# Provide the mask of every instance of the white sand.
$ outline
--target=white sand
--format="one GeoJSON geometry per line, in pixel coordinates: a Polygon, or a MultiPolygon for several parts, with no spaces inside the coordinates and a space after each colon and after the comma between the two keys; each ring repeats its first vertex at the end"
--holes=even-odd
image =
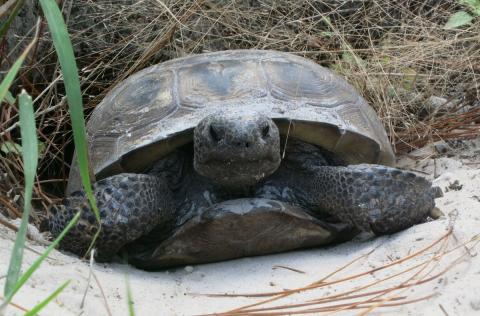
{"type": "MultiPolygon", "coordinates": [[[[330,281],[378,267],[419,250],[445,234],[449,221],[447,216],[439,220],[418,225],[393,236],[378,238],[363,237],[334,247],[293,252],[281,254],[192,267],[166,272],[144,272],[122,264],[95,264],[93,269],[102,287],[112,315],[127,315],[125,273],[129,275],[134,299],[136,315],[190,315],[209,312],[219,312],[257,301],[257,299],[235,298],[213,298],[191,295],[191,293],[236,293],[273,291],[304,286],[327,275],[345,264],[377,247],[368,257],[358,261],[348,269],[330,277],[330,281]],[[280,268],[272,269],[274,265],[283,265],[307,272],[303,274],[280,268]]],[[[454,238],[450,239],[450,248],[468,240],[480,231],[480,169],[479,146],[471,143],[469,150],[457,151],[452,158],[425,159],[419,162],[403,158],[399,165],[427,172],[439,176],[433,181],[443,189],[446,196],[437,200],[437,206],[446,214],[455,211],[458,215],[454,223],[454,238]],[[461,189],[444,191],[455,179],[461,185],[461,189]]],[[[97,283],[92,278],[83,310],[80,306],[87,283],[89,272],[88,264],[54,250],[50,260],[45,262],[23,289],[15,296],[14,302],[28,309],[46,297],[66,280],[73,280],[66,290],[40,314],[42,315],[107,315],[103,299],[97,283]]],[[[407,290],[398,295],[413,299],[436,293],[435,298],[409,305],[373,310],[372,315],[480,315],[480,256],[468,256],[440,277],[419,287],[407,290]]],[[[309,298],[316,298],[341,292],[379,279],[383,276],[391,275],[431,257],[431,250],[429,256],[419,257],[391,268],[387,272],[379,271],[365,277],[294,296],[282,302],[302,302],[309,298]]],[[[0,227],[0,265],[6,274],[12,243],[13,234],[4,227],[0,227]]],[[[433,270],[430,275],[438,273],[465,250],[460,249],[431,264],[423,273],[433,270]]],[[[27,249],[25,256],[25,267],[33,262],[38,255],[27,249]]],[[[7,314],[12,315],[24,314],[20,310],[10,306],[7,314]]],[[[29,242],[29,247],[43,252],[44,246],[29,242]]],[[[398,284],[408,278],[411,274],[393,280],[388,284],[398,284]]],[[[475,255],[478,247],[470,252],[475,255]]],[[[354,312],[345,312],[348,316],[354,312]]]]}

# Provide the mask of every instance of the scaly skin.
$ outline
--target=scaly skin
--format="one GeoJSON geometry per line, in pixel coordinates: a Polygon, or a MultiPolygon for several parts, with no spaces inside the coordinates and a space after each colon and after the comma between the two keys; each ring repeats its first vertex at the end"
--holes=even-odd
{"type": "MultiPolygon", "coordinates": [[[[100,213],[102,228],[96,245],[97,251],[96,259],[100,261],[107,261],[124,245],[135,240],[151,231],[155,227],[161,225],[167,229],[173,229],[175,219],[174,214],[175,208],[170,190],[165,181],[158,177],[142,174],[130,174],[124,173],[101,180],[93,185],[94,193],[100,213]]],[[[54,205],[50,210],[50,216],[48,222],[50,232],[55,236],[59,234],[77,212],[81,211],[81,218],[77,224],[65,237],[60,244],[60,248],[74,253],[81,256],[85,254],[98,228],[98,224],[84,192],[77,192],[64,200],[61,205],[54,205]]]]}
{"type": "Polygon", "coordinates": [[[376,234],[389,234],[397,232],[425,220],[434,206],[434,192],[429,181],[410,172],[378,165],[361,164],[363,165],[352,165],[345,167],[319,167],[314,169],[314,175],[304,189],[304,198],[310,198],[310,204],[315,204],[317,209],[333,213],[343,222],[350,223],[365,231],[372,231],[376,234]],[[307,195],[311,192],[318,192],[318,194],[307,195]]]}

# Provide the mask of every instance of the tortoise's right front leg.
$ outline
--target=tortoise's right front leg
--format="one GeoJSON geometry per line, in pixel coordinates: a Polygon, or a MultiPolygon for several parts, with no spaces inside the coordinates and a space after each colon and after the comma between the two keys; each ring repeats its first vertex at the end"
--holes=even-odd
{"type": "MultiPolygon", "coordinates": [[[[95,246],[96,250],[96,259],[100,261],[107,261],[126,244],[148,233],[159,224],[167,229],[173,229],[175,209],[172,194],[164,179],[154,176],[142,174],[133,174],[123,173],[99,181],[93,185],[94,193],[100,213],[102,229],[95,246]]],[[[71,230],[60,243],[60,248],[74,253],[81,256],[85,254],[99,226],[84,192],[79,191],[66,198],[61,205],[51,206],[48,221],[48,227],[51,233],[55,236],[59,235],[64,228],[77,212],[81,211],[81,217],[78,223],[71,230]]]]}
{"type": "Polygon", "coordinates": [[[345,223],[350,224],[364,231],[371,231],[378,235],[394,233],[412,226],[423,221],[428,217],[435,205],[434,198],[441,196],[440,188],[435,187],[426,179],[411,172],[381,165],[365,164],[344,166],[311,166],[307,169],[301,170],[291,170],[284,168],[258,189],[257,196],[299,205],[322,217],[330,215],[345,223]]]}

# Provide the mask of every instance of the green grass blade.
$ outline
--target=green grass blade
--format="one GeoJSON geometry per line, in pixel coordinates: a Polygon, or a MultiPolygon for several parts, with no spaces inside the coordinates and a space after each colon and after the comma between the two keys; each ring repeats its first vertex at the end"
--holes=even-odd
{"type": "MultiPolygon", "coordinates": [[[[100,223],[100,218],[99,213],[92,190],[89,173],[88,158],[85,124],[80,86],[80,82],[78,76],[78,71],[71,43],[63,17],[57,5],[54,0],[39,0],[47,22],[59,60],[64,81],[72,124],[74,142],[75,146],[76,154],[83,186],[98,222],[100,223]]],[[[92,246],[100,231],[98,230],[92,242],[92,246]]]]}
{"type": "Polygon", "coordinates": [[[17,16],[25,1],[26,0],[19,0],[18,2],[17,0],[15,7],[14,7],[12,12],[5,22],[0,26],[0,38],[1,40],[8,30],[11,24],[15,18],[17,16]]]}
{"type": "Polygon", "coordinates": [[[10,105],[14,105],[15,101],[15,99],[8,89],[5,96],[5,99],[10,105]]]}
{"type": "Polygon", "coordinates": [[[134,303],[131,288],[129,278],[127,273],[125,276],[126,287],[127,293],[127,300],[129,315],[131,316],[135,316],[134,305],[134,303]]]}
{"type": "Polygon", "coordinates": [[[25,316],[32,316],[36,315],[49,303],[57,296],[67,287],[70,282],[70,280],[68,280],[51,294],[43,301],[38,304],[24,315],[25,316]]]}
{"type": "Polygon", "coordinates": [[[26,282],[31,276],[39,267],[41,264],[47,257],[50,253],[60,242],[68,232],[77,222],[80,217],[80,213],[77,213],[68,224],[61,233],[50,245],[42,254],[27,270],[18,280],[14,286],[10,295],[5,299],[5,303],[9,302],[16,293],[26,282]]]}
{"type": "Polygon", "coordinates": [[[34,45],[37,39],[37,35],[34,38],[18,58],[9,70],[5,77],[0,84],[0,110],[1,108],[1,103],[5,100],[10,103],[13,98],[13,96],[9,93],[9,89],[14,80],[26,57],[34,45]]]}
{"type": "Polygon", "coordinates": [[[24,90],[19,96],[19,111],[21,132],[22,144],[22,151],[24,170],[25,185],[24,202],[24,208],[22,216],[22,220],[19,228],[12,252],[6,280],[4,291],[5,296],[9,296],[12,293],[14,286],[18,279],[22,263],[24,247],[29,217],[31,209],[31,200],[34,181],[38,160],[38,146],[32,99],[24,90]]]}

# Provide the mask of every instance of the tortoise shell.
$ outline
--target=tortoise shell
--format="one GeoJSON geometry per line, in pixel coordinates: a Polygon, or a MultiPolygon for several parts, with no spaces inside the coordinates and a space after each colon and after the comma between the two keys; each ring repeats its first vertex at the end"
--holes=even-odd
{"type": "MultiPolygon", "coordinates": [[[[292,137],[318,145],[337,154],[349,163],[375,163],[389,165],[394,164],[394,155],[385,131],[375,112],[350,84],[329,70],[307,59],[287,53],[261,50],[232,50],[197,55],[176,59],[149,67],[133,75],[113,88],[93,112],[87,126],[87,133],[91,168],[97,179],[123,172],[141,172],[155,161],[180,146],[192,141],[192,133],[195,126],[207,115],[217,111],[255,111],[270,116],[279,127],[282,135],[292,137]]],[[[68,192],[81,188],[78,169],[74,160],[70,174],[68,192]]]]}

